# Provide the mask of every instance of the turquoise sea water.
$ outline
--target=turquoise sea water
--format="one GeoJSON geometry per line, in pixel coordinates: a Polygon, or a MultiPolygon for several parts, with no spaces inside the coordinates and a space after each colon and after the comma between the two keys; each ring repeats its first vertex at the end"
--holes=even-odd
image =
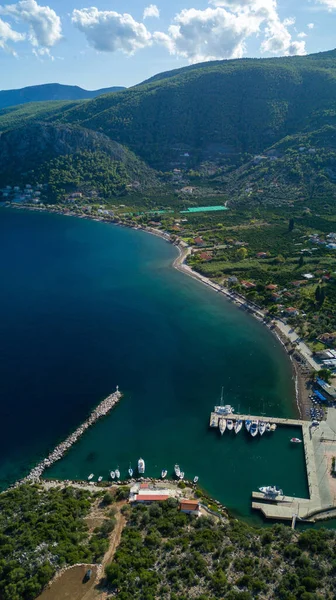
{"type": "Polygon", "coordinates": [[[163,466],[171,472],[175,463],[179,463],[188,477],[199,475],[200,484],[237,514],[250,517],[250,493],[260,485],[277,484],[289,495],[308,496],[302,446],[290,445],[289,438],[300,432],[280,427],[274,434],[253,440],[243,431],[238,436],[226,431],[223,437],[208,427],[210,412],[218,401],[223,384],[225,402],[233,404],[236,410],[290,417],[296,415],[294,386],[290,363],[282,348],[267,329],[217,294],[172,268],[177,250],[162,240],[144,233],[100,223],[55,215],[0,210],[0,272],[3,292],[0,297],[0,331],[2,343],[2,358],[0,362],[0,395],[2,410],[0,446],[0,477],[3,487],[21,476],[83,420],[96,404],[119,385],[125,396],[114,411],[88,431],[63,460],[46,472],[47,477],[86,478],[90,472],[106,477],[118,464],[125,477],[130,461],[134,467],[140,455],[146,460],[146,474],[158,476],[163,466]]]}

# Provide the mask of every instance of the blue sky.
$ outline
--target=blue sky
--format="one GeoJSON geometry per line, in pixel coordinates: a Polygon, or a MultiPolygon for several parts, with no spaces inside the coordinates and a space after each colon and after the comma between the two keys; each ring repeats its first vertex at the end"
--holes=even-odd
{"type": "Polygon", "coordinates": [[[99,0],[21,0],[14,2],[0,0],[0,54],[1,90],[51,82],[79,85],[89,89],[119,85],[132,86],[159,72],[172,69],[203,60],[226,59],[246,56],[263,57],[311,53],[336,48],[336,0],[99,0]]]}

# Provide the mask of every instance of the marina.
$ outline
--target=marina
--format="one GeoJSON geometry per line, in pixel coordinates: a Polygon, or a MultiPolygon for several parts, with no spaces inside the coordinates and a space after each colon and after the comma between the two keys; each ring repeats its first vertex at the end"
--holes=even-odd
{"type": "Polygon", "coordinates": [[[259,431],[261,435],[260,423],[270,424],[270,430],[274,426],[300,427],[302,432],[302,439],[295,437],[290,438],[289,442],[295,445],[303,442],[307,478],[309,491],[309,498],[304,498],[286,495],[274,486],[266,486],[259,488],[259,491],[252,491],[252,509],[260,511],[265,518],[275,520],[282,520],[291,521],[294,529],[297,520],[313,522],[317,519],[321,519],[325,515],[336,516],[336,482],[331,471],[332,456],[336,456],[336,408],[329,407],[326,420],[319,422],[312,422],[295,419],[249,415],[234,414],[232,407],[216,406],[210,417],[210,428],[219,428],[224,415],[235,423],[242,421],[248,424],[246,431],[254,437],[259,431]],[[254,423],[255,425],[254,432],[251,431],[254,423]]]}

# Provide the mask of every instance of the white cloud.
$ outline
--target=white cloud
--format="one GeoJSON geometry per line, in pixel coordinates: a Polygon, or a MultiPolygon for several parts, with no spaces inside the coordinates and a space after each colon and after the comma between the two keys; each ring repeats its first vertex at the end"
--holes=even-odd
{"type": "Polygon", "coordinates": [[[308,23],[307,26],[307,28],[311,30],[314,29],[315,25],[314,23],[308,23]]]}
{"type": "Polygon", "coordinates": [[[307,35],[305,32],[304,32],[299,32],[297,35],[297,36],[299,39],[303,39],[308,36],[307,35]]]}
{"type": "Polygon", "coordinates": [[[150,18],[159,18],[160,16],[160,11],[158,7],[156,5],[152,4],[150,5],[144,9],[143,18],[143,19],[150,18]]]}
{"type": "Polygon", "coordinates": [[[185,9],[175,16],[174,23],[168,28],[168,33],[156,32],[153,37],[157,42],[165,45],[171,53],[186,58],[191,62],[206,60],[234,58],[242,57],[245,52],[246,41],[250,36],[264,34],[264,39],[260,47],[263,53],[288,55],[299,54],[305,54],[305,43],[301,37],[297,40],[293,40],[288,28],[294,25],[295,21],[292,17],[281,21],[277,11],[277,0],[208,0],[214,7],[203,10],[191,9],[185,9]]]}
{"type": "Polygon", "coordinates": [[[95,7],[84,9],[75,9],[72,14],[72,23],[85,35],[89,45],[99,51],[112,52],[120,50],[126,54],[131,55],[141,48],[151,45],[152,39],[150,32],[146,29],[145,25],[134,20],[130,14],[122,14],[112,11],[100,11],[95,7]]]}
{"type": "Polygon", "coordinates": [[[323,5],[330,11],[334,9],[336,9],[336,0],[316,0],[318,3],[323,5]]]}
{"type": "Polygon", "coordinates": [[[29,39],[34,47],[49,48],[53,46],[62,38],[61,31],[61,20],[54,10],[47,6],[41,6],[34,0],[22,0],[17,3],[0,7],[0,14],[6,15],[11,17],[15,20],[19,22],[21,21],[29,25],[29,39]]]}
{"type": "Polygon", "coordinates": [[[12,29],[9,24],[0,19],[0,48],[15,55],[15,51],[8,45],[8,41],[10,43],[14,43],[25,40],[24,34],[19,33],[12,29]]]}
{"type": "Polygon", "coordinates": [[[174,18],[174,24],[169,27],[168,34],[157,32],[153,35],[156,41],[162,43],[169,49],[170,53],[186,58],[191,62],[228,58],[238,58],[243,56],[245,49],[245,39],[259,30],[260,19],[242,14],[238,15],[219,7],[203,10],[191,9],[184,9],[174,18]]]}

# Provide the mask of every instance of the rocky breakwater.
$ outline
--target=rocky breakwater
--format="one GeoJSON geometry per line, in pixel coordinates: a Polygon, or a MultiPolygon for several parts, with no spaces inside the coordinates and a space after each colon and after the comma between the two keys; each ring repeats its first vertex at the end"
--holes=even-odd
{"type": "Polygon", "coordinates": [[[93,411],[85,422],[80,425],[77,429],[62,442],[44,459],[36,466],[35,466],[25,478],[17,483],[38,482],[45,469],[49,467],[54,463],[62,458],[72,445],[76,443],[78,439],[82,436],[84,432],[100,418],[106,415],[119,401],[122,395],[117,386],[116,391],[101,402],[93,411]]]}

